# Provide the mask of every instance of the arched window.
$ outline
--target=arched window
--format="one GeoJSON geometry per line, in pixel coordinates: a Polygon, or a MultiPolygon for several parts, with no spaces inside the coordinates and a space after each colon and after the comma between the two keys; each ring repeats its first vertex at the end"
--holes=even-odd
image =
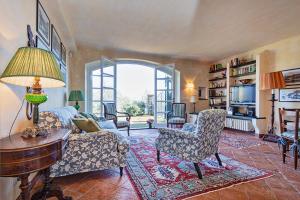
{"type": "Polygon", "coordinates": [[[104,58],[103,59],[86,64],[86,111],[99,115],[102,115],[103,111],[102,103],[108,102],[112,102],[116,103],[117,107],[120,111],[126,111],[133,115],[131,123],[131,127],[136,128],[143,128],[147,126],[146,119],[153,119],[156,126],[163,126],[166,122],[166,114],[170,111],[172,102],[178,102],[180,98],[179,87],[180,77],[179,72],[175,70],[175,66],[173,64],[169,65],[163,65],[156,63],[142,60],[128,59],[118,59],[114,61],[104,58]]]}

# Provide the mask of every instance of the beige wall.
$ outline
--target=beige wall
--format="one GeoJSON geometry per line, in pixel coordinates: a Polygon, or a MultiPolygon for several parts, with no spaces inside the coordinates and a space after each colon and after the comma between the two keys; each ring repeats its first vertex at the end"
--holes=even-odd
{"type": "MultiPolygon", "coordinates": [[[[189,98],[193,93],[197,95],[197,92],[188,90],[185,87],[187,82],[193,82],[196,90],[200,85],[206,87],[208,84],[208,64],[193,60],[177,59],[173,59],[165,57],[160,56],[143,54],[130,52],[107,50],[100,51],[83,46],[78,45],[77,51],[72,53],[72,58],[70,58],[70,89],[79,89],[84,91],[85,87],[85,64],[93,61],[98,60],[103,56],[111,59],[126,58],[146,60],[163,64],[168,64],[175,63],[176,70],[180,71],[181,81],[180,85],[181,87],[181,102],[187,102],[188,110],[191,111],[190,107],[189,98]]],[[[198,110],[208,108],[208,101],[198,101],[196,105],[198,110]]],[[[84,109],[84,104],[85,103],[81,102],[82,109],[84,109]]]]}
{"type": "MultiPolygon", "coordinates": [[[[261,54],[265,61],[263,61],[264,65],[260,67],[268,69],[266,71],[280,71],[288,69],[296,68],[300,68],[300,35],[282,40],[262,47],[243,53],[232,56],[218,61],[223,63],[229,62],[233,57],[245,58],[250,60],[255,59],[256,55],[261,54]]],[[[278,107],[295,108],[300,108],[300,103],[296,103],[276,102],[275,111],[276,116],[275,121],[275,125],[278,126],[278,107]]],[[[268,122],[270,122],[271,106],[268,114],[268,122]]],[[[271,105],[267,102],[259,102],[265,105],[271,105]]],[[[276,99],[278,96],[278,90],[276,90],[276,99]]],[[[268,95],[271,97],[271,90],[268,95]]]]}
{"type": "MultiPolygon", "coordinates": [[[[10,59],[19,47],[26,46],[27,42],[26,24],[30,24],[33,32],[35,35],[36,26],[35,28],[36,20],[36,0],[13,0],[9,1],[5,0],[0,0],[0,6],[1,10],[0,15],[0,75],[4,71],[10,59]]],[[[0,138],[8,136],[9,129],[18,110],[21,105],[22,100],[25,93],[25,89],[26,88],[7,84],[0,82],[0,138]]],[[[17,188],[20,182],[16,183],[16,179],[10,178],[0,178],[0,199],[10,200],[15,199],[19,191],[17,188]]],[[[65,105],[65,98],[66,88],[60,88],[58,89],[48,89],[44,91],[49,95],[49,100],[45,103],[41,105],[41,109],[48,109],[54,107],[60,107],[65,105]]],[[[24,106],[17,120],[12,132],[14,133],[32,124],[32,122],[27,120],[25,116],[25,108],[24,106]]],[[[55,21],[60,20],[55,18],[57,16],[52,15],[50,11],[48,12],[47,8],[44,4],[44,7],[55,26],[55,21]]],[[[65,38],[61,35],[60,35],[63,42],[65,38]]],[[[59,34],[60,33],[60,29],[56,27],[59,34]]]]}

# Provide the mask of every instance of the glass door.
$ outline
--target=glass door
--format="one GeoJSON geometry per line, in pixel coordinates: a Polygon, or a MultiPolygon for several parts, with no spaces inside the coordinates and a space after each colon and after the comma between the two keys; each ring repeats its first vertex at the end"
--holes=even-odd
{"type": "Polygon", "coordinates": [[[162,65],[158,66],[155,70],[155,117],[156,127],[161,127],[166,125],[167,121],[167,113],[171,110],[172,104],[174,101],[175,95],[174,84],[174,80],[175,68],[173,64],[170,64],[166,65],[162,65]]]}
{"type": "Polygon", "coordinates": [[[113,61],[103,57],[100,61],[97,61],[86,64],[86,100],[86,105],[87,111],[95,114],[99,116],[103,116],[103,108],[102,103],[111,102],[116,102],[116,63],[113,61]]]}

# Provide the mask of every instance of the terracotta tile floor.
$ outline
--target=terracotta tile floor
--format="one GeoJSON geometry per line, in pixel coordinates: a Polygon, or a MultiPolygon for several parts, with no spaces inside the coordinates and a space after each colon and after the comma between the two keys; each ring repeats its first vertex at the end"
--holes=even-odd
{"type": "MultiPolygon", "coordinates": [[[[268,143],[243,149],[238,149],[225,144],[220,144],[220,152],[225,155],[252,166],[263,169],[270,170],[274,173],[274,176],[268,178],[250,182],[237,185],[191,198],[189,199],[210,200],[253,200],[281,200],[295,200],[300,199],[300,167],[294,171],[293,164],[291,157],[287,159],[287,164],[282,163],[281,155],[277,145],[278,144],[266,142],[268,143]]],[[[65,194],[72,196],[74,200],[131,200],[138,199],[125,171],[122,179],[119,175],[119,169],[109,169],[111,170],[106,170],[81,174],[59,178],[53,180],[60,185],[64,190],[65,194]]],[[[132,130],[130,135],[152,134],[156,134],[156,130],[132,130]]],[[[250,139],[256,137],[245,133],[237,133],[233,133],[238,136],[242,135],[250,139]]],[[[123,135],[127,135],[125,131],[123,135]]]]}

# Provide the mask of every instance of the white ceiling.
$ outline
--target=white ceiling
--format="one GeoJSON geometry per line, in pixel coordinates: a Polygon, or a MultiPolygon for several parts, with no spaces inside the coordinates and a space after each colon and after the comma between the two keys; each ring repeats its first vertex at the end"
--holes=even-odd
{"type": "Polygon", "coordinates": [[[67,26],[76,43],[99,49],[118,49],[145,53],[166,55],[175,57],[186,58],[194,58],[207,61],[217,60],[221,58],[252,49],[289,37],[300,34],[300,0],[85,0],[58,0],[62,12],[67,24],[67,26]]]}

